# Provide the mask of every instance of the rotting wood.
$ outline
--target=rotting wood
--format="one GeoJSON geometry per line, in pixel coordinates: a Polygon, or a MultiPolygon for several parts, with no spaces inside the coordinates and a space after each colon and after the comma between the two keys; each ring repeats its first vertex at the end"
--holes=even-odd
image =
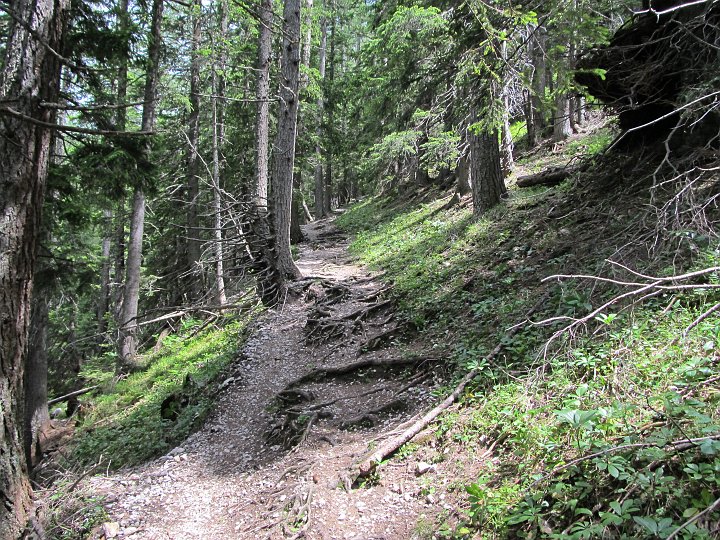
{"type": "Polygon", "coordinates": [[[580,171],[580,167],[553,167],[543,170],[542,172],[534,174],[522,176],[517,179],[516,186],[524,188],[538,186],[554,186],[559,184],[574,174],[580,171]]]}
{"type": "MultiPolygon", "coordinates": [[[[480,373],[480,369],[476,368],[470,371],[460,382],[445,400],[427,412],[397,436],[391,438],[378,446],[375,450],[351,467],[346,476],[341,479],[348,490],[361,478],[366,478],[374,472],[380,462],[394,454],[398,449],[411,440],[437,418],[460,397],[469,383],[480,373]]],[[[527,313],[525,319],[528,320],[547,300],[550,294],[546,293],[541,298],[527,313]]],[[[503,348],[503,341],[499,340],[496,346],[489,354],[485,356],[483,364],[493,359],[503,348]]],[[[524,325],[515,325],[503,337],[509,338],[515,335],[524,325]]]]}

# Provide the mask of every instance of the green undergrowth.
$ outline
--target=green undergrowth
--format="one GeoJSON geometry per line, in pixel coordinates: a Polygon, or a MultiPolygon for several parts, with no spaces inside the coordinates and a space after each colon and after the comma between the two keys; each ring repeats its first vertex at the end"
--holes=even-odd
{"type": "Polygon", "coordinates": [[[78,425],[73,446],[72,459],[86,464],[101,461],[104,467],[116,468],[139,463],[166,452],[200,426],[212,406],[217,379],[232,360],[236,357],[245,338],[245,329],[252,315],[246,314],[240,318],[227,316],[225,320],[208,327],[201,320],[189,319],[185,321],[177,334],[166,337],[158,351],[146,354],[141,358],[138,370],[120,379],[113,375],[112,358],[98,358],[85,364],[81,375],[88,383],[101,385],[102,393],[83,402],[81,407],[84,412],[78,425]],[[169,418],[161,418],[161,405],[168,398],[170,402],[169,418]]]}
{"type": "MultiPolygon", "coordinates": [[[[585,274],[621,277],[605,260],[622,260],[637,270],[661,276],[720,265],[720,245],[693,230],[666,231],[667,247],[648,255],[648,249],[622,248],[641,236],[648,216],[638,212],[642,195],[583,193],[568,184],[552,189],[512,190],[510,199],[475,222],[467,208],[442,209],[446,199],[401,209],[381,197],[360,202],[338,219],[341,227],[356,235],[350,251],[364,263],[384,271],[401,314],[415,337],[447,353],[459,376],[474,368],[480,372],[458,410],[444,415],[436,425],[439,459],[443,448],[461,448],[468,462],[494,442],[492,458],[479,465],[480,473],[454,483],[463,505],[459,516],[441,512],[433,537],[464,538],[669,538],[696,539],[717,537],[720,513],[720,382],[716,376],[720,345],[720,320],[713,314],[696,323],[720,298],[711,287],[659,294],[633,306],[617,302],[573,331],[549,340],[569,319],[542,325],[527,322],[554,317],[581,317],[628,289],[587,279],[542,280],[554,274],[585,274]],[[489,363],[484,357],[500,342],[504,348],[489,363]],[[521,328],[514,334],[508,330],[520,322],[521,328]]],[[[715,272],[705,275],[699,283],[718,284],[720,276],[715,272]]],[[[416,448],[400,450],[403,458],[416,448]]]]}

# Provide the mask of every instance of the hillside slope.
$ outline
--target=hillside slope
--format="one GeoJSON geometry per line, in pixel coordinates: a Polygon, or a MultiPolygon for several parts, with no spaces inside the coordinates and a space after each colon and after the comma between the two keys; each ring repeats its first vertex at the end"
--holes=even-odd
{"type": "MultiPolygon", "coordinates": [[[[383,270],[405,318],[416,330],[415,337],[447,351],[459,374],[475,369],[478,375],[460,403],[427,430],[421,442],[410,442],[401,454],[436,465],[437,473],[424,489],[436,499],[455,501],[438,520],[419,526],[419,537],[674,538],[717,538],[720,514],[720,450],[718,352],[718,245],[713,204],[677,204],[676,192],[653,189],[648,174],[662,157],[600,153],[585,172],[557,188],[511,189],[509,199],[474,223],[467,208],[444,209],[447,197],[412,206],[399,206],[390,199],[370,199],[357,205],[339,219],[342,226],[358,235],[350,250],[365,263],[383,270]],[[502,352],[490,358],[486,355],[500,343],[502,352]]],[[[571,148],[596,148],[594,135],[583,144],[570,142],[571,148]]],[[[558,156],[535,156],[531,168],[543,168],[543,161],[558,156]]]]}

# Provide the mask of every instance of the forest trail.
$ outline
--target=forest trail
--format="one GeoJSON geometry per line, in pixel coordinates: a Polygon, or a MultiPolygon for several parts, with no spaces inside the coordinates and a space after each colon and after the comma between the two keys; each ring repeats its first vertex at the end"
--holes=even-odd
{"type": "Polygon", "coordinates": [[[287,538],[334,539],[409,539],[423,514],[429,518],[442,509],[430,496],[423,495],[414,463],[400,461],[387,466],[379,483],[348,491],[341,486],[344,473],[366,452],[372,439],[382,438],[430,404],[434,377],[431,363],[398,346],[392,339],[398,331],[390,302],[384,299],[385,285],[365,269],[351,263],[347,250],[348,240],[328,219],[305,226],[306,241],[301,245],[298,265],[306,278],[294,287],[294,294],[282,307],[263,316],[222,384],[215,411],[203,428],[167,455],[138,467],[86,480],[86,488],[104,498],[109,520],[94,538],[171,539],[287,538]]]}

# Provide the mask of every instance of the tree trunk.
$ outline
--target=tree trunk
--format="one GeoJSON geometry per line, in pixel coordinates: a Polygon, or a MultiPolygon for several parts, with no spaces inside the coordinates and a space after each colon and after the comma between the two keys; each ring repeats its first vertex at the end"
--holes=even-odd
{"type": "Polygon", "coordinates": [[[301,276],[300,272],[292,259],[290,247],[290,227],[293,185],[293,177],[298,109],[299,72],[300,60],[299,48],[301,0],[285,0],[283,16],[283,29],[280,98],[278,120],[278,131],[273,156],[272,181],[274,231],[278,270],[285,279],[295,279],[301,276]]]}
{"type": "MultiPolygon", "coordinates": [[[[30,487],[22,441],[24,390],[23,382],[30,322],[32,283],[35,268],[37,239],[40,231],[41,214],[52,141],[52,130],[26,119],[2,115],[0,121],[0,213],[0,285],[0,405],[3,423],[0,448],[0,539],[18,538],[26,525],[31,507],[30,487]]],[[[68,0],[16,0],[10,5],[24,25],[12,20],[6,33],[5,59],[0,72],[0,102],[11,106],[16,112],[39,122],[53,124],[57,118],[54,109],[38,107],[40,101],[57,102],[61,64],[49,50],[62,50],[61,41],[68,0]],[[40,45],[38,38],[46,44],[40,45]]]]}
{"type": "Polygon", "coordinates": [[[145,196],[141,187],[136,187],[134,192],[130,228],[130,234],[127,249],[127,257],[123,304],[121,319],[122,324],[119,351],[120,370],[133,368],[137,352],[136,347],[137,322],[136,318],[138,312],[142,251],[142,244],[144,228],[145,196]]]}
{"type": "Polygon", "coordinates": [[[222,227],[223,227],[221,208],[222,210],[220,180],[219,133],[220,130],[218,108],[218,100],[216,96],[213,100],[213,121],[214,127],[212,141],[213,165],[213,203],[214,225],[214,241],[216,264],[215,263],[216,277],[216,300],[219,305],[223,305],[227,303],[224,280],[223,258],[224,257],[222,227]]]}
{"type": "MultiPolygon", "coordinates": [[[[291,219],[290,238],[291,244],[298,244],[304,240],[301,226],[304,222],[304,215],[301,208],[301,198],[303,185],[301,172],[305,167],[304,151],[300,143],[304,134],[303,110],[299,109],[296,136],[296,172],[293,182],[293,195],[291,213],[291,219]]],[[[301,69],[299,87],[299,95],[303,93],[309,82],[310,54],[312,35],[312,16],[313,0],[306,0],[305,21],[307,26],[302,47],[301,69]]]]}
{"type": "Polygon", "coordinates": [[[571,43],[568,48],[567,56],[561,58],[557,69],[556,84],[555,107],[553,134],[553,141],[558,142],[563,141],[572,134],[572,126],[574,114],[571,100],[566,90],[571,61],[575,57],[573,44],[571,43]]]}
{"type": "Polygon", "coordinates": [[[315,152],[316,165],[315,163],[314,178],[315,212],[317,219],[323,218],[325,214],[324,193],[324,180],[322,160],[322,147],[321,142],[323,134],[323,121],[324,99],[323,92],[326,67],[327,33],[327,21],[324,17],[321,21],[321,26],[319,56],[319,64],[318,66],[321,91],[317,100],[318,120],[316,133],[317,139],[315,152]]]}
{"type": "MultiPolygon", "coordinates": [[[[501,93],[501,97],[503,105],[502,115],[501,136],[501,164],[503,176],[506,177],[511,174],[514,164],[514,159],[513,155],[514,147],[510,125],[510,105],[509,96],[510,88],[508,79],[509,73],[504,75],[501,93]]],[[[504,64],[507,62],[507,42],[503,41],[501,47],[501,52],[504,64]]]]}
{"type": "Polygon", "coordinates": [[[269,87],[271,46],[272,40],[271,26],[273,19],[273,0],[261,0],[259,10],[259,46],[257,76],[257,95],[258,103],[256,127],[256,176],[253,197],[257,206],[263,209],[267,209],[268,190],[269,132],[269,87]]]}
{"type": "Polygon", "coordinates": [[[470,157],[468,154],[461,156],[456,170],[457,180],[457,190],[460,196],[464,196],[471,193],[470,177],[471,171],[470,157]]]}
{"type": "Polygon", "coordinates": [[[304,216],[303,215],[301,205],[300,189],[301,185],[301,174],[299,170],[294,176],[294,189],[291,212],[291,219],[290,238],[291,244],[297,244],[302,242],[304,238],[301,227],[301,221],[304,216]]]}
{"type": "Polygon", "coordinates": [[[575,110],[575,116],[576,114],[575,122],[578,127],[582,127],[584,123],[585,119],[585,101],[584,96],[580,95],[575,98],[576,99],[575,110]]]}
{"type": "MultiPolygon", "coordinates": [[[[125,224],[126,202],[124,194],[118,199],[115,215],[116,224],[114,254],[113,258],[114,278],[109,293],[111,297],[109,301],[112,302],[112,315],[118,328],[121,326],[121,318],[123,297],[124,293],[123,282],[125,270],[125,224]]],[[[128,63],[130,52],[129,40],[121,57],[117,75],[117,105],[124,105],[127,101],[128,73],[128,63]]],[[[118,18],[117,25],[119,33],[124,34],[130,32],[129,0],[120,0],[118,4],[118,18]]],[[[120,106],[116,112],[116,130],[121,131],[126,130],[127,108],[120,106]]]]}
{"type": "Polygon", "coordinates": [[[42,443],[50,426],[50,419],[48,407],[47,382],[48,357],[47,352],[48,319],[47,285],[41,286],[37,284],[32,304],[31,327],[24,379],[25,388],[24,417],[24,438],[25,456],[30,469],[38,464],[42,456],[42,443]]]}
{"type": "Polygon", "coordinates": [[[323,202],[323,215],[331,215],[332,211],[332,182],[333,178],[332,171],[332,164],[333,156],[331,139],[334,122],[334,115],[335,101],[333,89],[335,68],[334,64],[335,58],[336,32],[336,23],[335,4],[333,4],[332,21],[330,31],[330,49],[328,58],[326,94],[327,120],[327,127],[325,131],[326,139],[326,157],[323,202]]]}
{"type": "Polygon", "coordinates": [[[531,148],[537,145],[546,128],[545,114],[544,109],[544,99],[546,88],[546,56],[547,32],[544,26],[540,25],[534,29],[530,42],[532,47],[531,58],[531,62],[533,69],[531,84],[531,96],[530,103],[531,113],[533,120],[533,138],[528,141],[531,148]]]}
{"type": "Polygon", "coordinates": [[[201,273],[199,268],[201,255],[201,242],[199,236],[198,202],[199,196],[199,156],[198,151],[200,136],[200,56],[202,7],[201,0],[194,0],[191,7],[192,29],[189,102],[190,108],[188,119],[187,175],[186,182],[187,212],[186,220],[187,224],[186,232],[187,242],[187,267],[188,275],[186,291],[191,301],[197,299],[201,290],[201,273]]]}
{"type": "Polygon", "coordinates": [[[499,203],[501,199],[507,192],[502,175],[498,135],[497,131],[488,132],[484,131],[480,134],[468,133],[470,150],[472,194],[473,202],[473,215],[477,219],[486,211],[499,203]]]}
{"type": "Polygon", "coordinates": [[[126,238],[125,224],[126,216],[126,201],[123,195],[118,202],[115,217],[116,221],[114,235],[115,244],[113,248],[113,282],[111,288],[112,314],[118,329],[121,327],[121,322],[124,293],[125,260],[126,238]]]}
{"type": "Polygon", "coordinates": [[[221,181],[222,159],[222,150],[225,138],[224,110],[225,102],[226,80],[224,74],[227,62],[227,49],[224,44],[228,31],[228,9],[226,0],[221,0],[219,4],[220,14],[220,33],[222,42],[219,61],[220,72],[219,76],[214,70],[213,76],[216,81],[213,103],[214,128],[213,133],[213,211],[215,219],[214,228],[216,267],[216,300],[219,305],[227,304],[224,275],[224,258],[221,181]]]}
{"type": "Polygon", "coordinates": [[[102,262],[101,269],[101,276],[100,291],[98,299],[97,312],[98,343],[102,343],[104,334],[107,329],[107,320],[106,316],[109,308],[110,300],[110,282],[111,258],[112,234],[112,211],[106,209],[103,213],[104,220],[103,227],[105,232],[103,237],[101,251],[101,258],[102,262]]]}
{"type": "MultiPolygon", "coordinates": [[[[136,186],[134,193],[131,218],[130,237],[127,254],[126,272],[123,305],[121,315],[120,339],[118,345],[120,370],[134,367],[135,362],[138,325],[136,320],[138,309],[145,207],[145,196],[142,186],[136,186]]],[[[141,130],[150,132],[154,129],[161,46],[161,31],[163,7],[163,0],[153,0],[151,29],[149,37],[143,112],[141,130]]],[[[149,161],[151,148],[149,138],[143,148],[144,158],[149,161]]]]}
{"type": "MultiPolygon", "coordinates": [[[[566,139],[572,134],[571,119],[571,114],[569,104],[569,100],[567,94],[558,90],[556,94],[555,101],[554,123],[553,130],[553,141],[560,142],[566,139]]],[[[560,80],[557,85],[557,86],[561,88],[560,80]]]]}

